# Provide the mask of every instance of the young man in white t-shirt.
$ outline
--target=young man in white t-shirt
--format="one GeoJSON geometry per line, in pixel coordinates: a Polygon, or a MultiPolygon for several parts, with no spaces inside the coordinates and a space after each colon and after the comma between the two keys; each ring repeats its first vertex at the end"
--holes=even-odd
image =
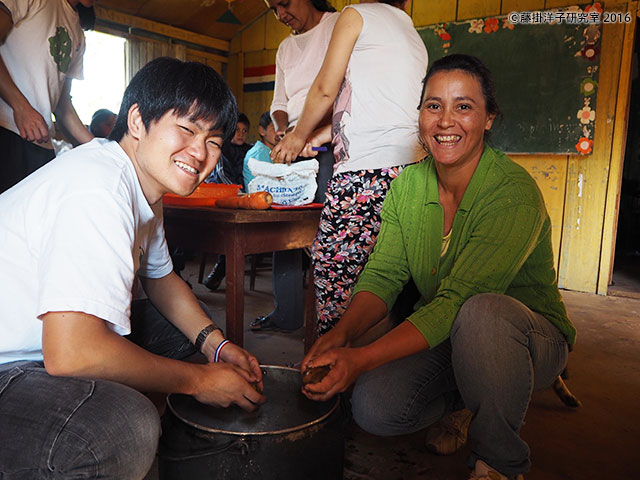
{"type": "Polygon", "coordinates": [[[0,196],[0,335],[0,477],[41,478],[53,471],[60,476],[115,478],[142,478],[154,460],[160,429],[158,412],[142,392],[185,393],[204,403],[219,406],[235,404],[250,412],[266,400],[251,384],[262,390],[261,372],[256,358],[240,347],[229,343],[208,317],[187,285],[174,272],[164,236],[161,200],[166,192],[188,196],[210,173],[219,159],[222,143],[234,133],[238,109],[234,97],[222,78],[206,65],[162,57],[149,63],[134,77],[125,94],[111,140],[96,139],[60,156],[0,196]],[[138,278],[149,301],[132,305],[132,290],[138,278]],[[209,363],[188,363],[181,360],[200,349],[209,363]]]}

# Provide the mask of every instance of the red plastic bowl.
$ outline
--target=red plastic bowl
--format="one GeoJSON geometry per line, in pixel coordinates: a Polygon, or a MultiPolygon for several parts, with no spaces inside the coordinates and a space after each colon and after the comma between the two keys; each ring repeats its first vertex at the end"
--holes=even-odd
{"type": "Polygon", "coordinates": [[[169,193],[165,194],[163,198],[163,204],[168,205],[193,206],[215,206],[216,199],[236,196],[241,188],[240,185],[231,184],[201,183],[191,195],[185,197],[169,193]]]}

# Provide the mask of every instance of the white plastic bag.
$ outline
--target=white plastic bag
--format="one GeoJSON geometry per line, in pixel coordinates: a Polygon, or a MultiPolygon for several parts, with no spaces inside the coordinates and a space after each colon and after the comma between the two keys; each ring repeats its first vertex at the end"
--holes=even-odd
{"type": "Polygon", "coordinates": [[[265,162],[250,158],[247,163],[251,172],[255,177],[248,185],[249,193],[264,191],[271,193],[274,203],[294,206],[312,203],[317,189],[316,177],[319,166],[318,161],[314,159],[294,163],[290,165],[265,162]]]}

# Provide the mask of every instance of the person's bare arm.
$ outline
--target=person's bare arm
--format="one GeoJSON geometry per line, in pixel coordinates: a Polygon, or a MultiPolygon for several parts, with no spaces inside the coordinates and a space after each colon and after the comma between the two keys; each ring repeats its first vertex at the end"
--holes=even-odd
{"type": "MultiPolygon", "coordinates": [[[[186,283],[175,272],[171,272],[168,276],[156,279],[141,277],[141,281],[144,289],[154,306],[182,332],[193,343],[201,330],[212,322],[202,309],[196,297],[186,283]]],[[[244,349],[234,344],[230,343],[221,350],[220,359],[233,364],[250,374],[253,382],[261,386],[262,376],[258,360],[244,349]]],[[[202,351],[210,362],[214,362],[214,355],[217,347],[224,339],[221,331],[217,330],[208,335],[202,347],[202,351]]]]}
{"type": "Polygon", "coordinates": [[[62,90],[60,98],[54,112],[56,119],[61,125],[65,133],[71,137],[70,139],[74,146],[91,141],[94,137],[85,126],[80,119],[72,103],[70,93],[72,80],[66,77],[62,90]]]}
{"type": "Polygon", "coordinates": [[[182,393],[192,395],[201,402],[219,406],[236,404],[249,411],[265,400],[248,382],[252,381],[249,374],[242,369],[226,363],[193,364],[166,358],[150,353],[109,329],[105,321],[97,317],[79,312],[49,312],[43,316],[43,352],[45,367],[49,375],[104,379],[124,384],[143,392],[182,393]]]}
{"type": "MultiPolygon", "coordinates": [[[[19,131],[20,136],[27,141],[43,143],[49,141],[49,130],[46,122],[40,113],[36,111],[14,82],[10,75],[2,58],[0,56],[0,97],[13,109],[14,120],[19,131]]],[[[12,18],[7,11],[0,7],[0,43],[4,43],[6,37],[13,26],[12,18]]]]}
{"type": "Polygon", "coordinates": [[[304,157],[312,157],[317,156],[318,152],[313,150],[313,147],[319,147],[332,140],[331,129],[331,125],[327,124],[317,129],[307,138],[307,142],[300,155],[304,157]]]}
{"type": "Polygon", "coordinates": [[[303,111],[295,128],[272,150],[271,158],[282,163],[290,163],[300,154],[308,138],[329,112],[337,95],[344,78],[348,66],[349,60],[357,39],[362,29],[363,21],[361,16],[354,8],[346,8],[340,15],[335,25],[325,58],[318,74],[307,95],[303,111]]]}
{"type": "Polygon", "coordinates": [[[288,113],[282,110],[275,110],[271,115],[272,120],[274,124],[274,128],[276,132],[278,139],[282,139],[284,136],[289,126],[288,113]]]}
{"type": "Polygon", "coordinates": [[[337,393],[345,391],[361,374],[393,361],[429,348],[428,342],[412,323],[405,321],[377,340],[368,345],[357,348],[349,348],[350,343],[359,337],[383,318],[387,312],[386,304],[373,293],[363,291],[357,293],[343,316],[334,329],[319,339],[306,356],[301,365],[302,372],[309,367],[331,365],[330,373],[319,383],[306,385],[302,392],[310,399],[321,401],[327,400],[337,393]]]}

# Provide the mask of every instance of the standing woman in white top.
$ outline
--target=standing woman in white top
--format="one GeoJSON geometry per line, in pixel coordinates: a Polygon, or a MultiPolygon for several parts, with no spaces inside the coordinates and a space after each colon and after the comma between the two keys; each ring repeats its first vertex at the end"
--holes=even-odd
{"type": "MultiPolygon", "coordinates": [[[[273,100],[270,111],[279,140],[297,124],[303,109],[307,94],[320,69],[330,41],[333,29],[339,14],[326,0],[265,0],[278,19],[292,30],[291,34],[281,42],[276,57],[276,74],[273,100]]],[[[333,172],[334,159],[329,138],[327,139],[327,152],[320,152],[316,157],[320,165],[318,175],[318,190],[315,201],[323,202],[326,191],[326,184],[333,172]]],[[[320,122],[318,127],[330,128],[331,118],[329,113],[320,122]]]]}
{"type": "Polygon", "coordinates": [[[352,5],[345,8],[338,18],[323,65],[307,96],[305,106],[297,125],[272,151],[272,157],[287,163],[300,154],[310,154],[311,147],[323,142],[323,138],[313,133],[333,104],[332,130],[335,164],[312,253],[315,280],[319,335],[325,333],[336,324],[349,303],[351,291],[375,244],[380,227],[380,210],[391,180],[397,176],[405,165],[416,162],[421,156],[418,140],[418,105],[420,100],[421,86],[428,64],[426,47],[414,27],[411,18],[403,11],[409,0],[389,0],[376,3],[352,5]]]}
{"type": "MultiPolygon", "coordinates": [[[[290,28],[292,33],[280,43],[276,57],[276,75],[273,100],[270,111],[278,139],[282,138],[288,130],[295,126],[301,114],[308,91],[319,71],[329,43],[334,25],[339,15],[326,0],[265,0],[277,19],[290,28]]],[[[284,330],[288,331],[297,329],[303,325],[302,258],[302,250],[274,251],[273,262],[273,283],[275,308],[270,314],[258,316],[249,326],[252,331],[284,330]]],[[[327,150],[318,154],[319,169],[317,177],[318,187],[314,201],[323,203],[327,188],[327,183],[333,172],[334,159],[329,137],[325,146],[327,150]]],[[[330,115],[320,122],[330,129],[330,115]]]]}

